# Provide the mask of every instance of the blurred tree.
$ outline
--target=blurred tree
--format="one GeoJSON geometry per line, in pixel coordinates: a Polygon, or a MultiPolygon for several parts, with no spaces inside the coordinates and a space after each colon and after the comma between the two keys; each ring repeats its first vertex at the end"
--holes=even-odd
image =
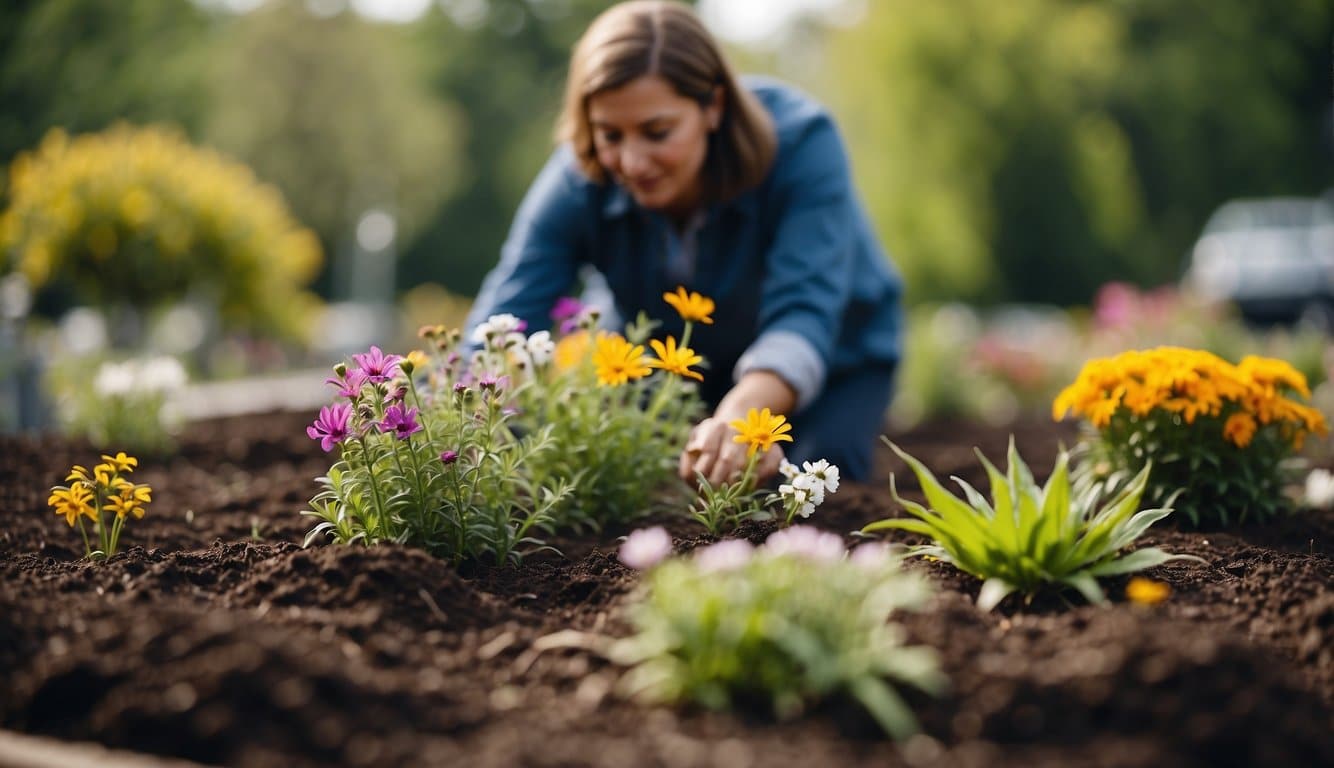
{"type": "Polygon", "coordinates": [[[201,81],[210,31],[209,16],[184,0],[120,0],[114,4],[96,0],[7,0],[0,4],[0,164],[6,165],[21,151],[34,147],[49,128],[60,125],[72,133],[99,130],[118,119],[136,122],[166,121],[194,130],[207,104],[201,81]]]}
{"type": "Polygon", "coordinates": [[[498,261],[499,249],[521,197],[553,148],[552,127],[563,90],[568,57],[573,45],[596,14],[614,3],[609,0],[446,0],[414,28],[417,35],[434,53],[434,82],[437,93],[460,104],[468,125],[461,163],[453,169],[466,193],[441,209],[431,226],[405,256],[402,266],[403,284],[436,281],[459,293],[473,296],[485,273],[498,261]]]}
{"type": "Polygon", "coordinates": [[[427,54],[408,27],[367,22],[346,11],[327,17],[313,15],[297,0],[271,0],[253,12],[229,18],[226,33],[219,36],[210,72],[211,108],[202,132],[206,140],[250,163],[260,176],[282,187],[298,219],[315,228],[333,253],[348,241],[357,218],[370,207],[389,207],[396,216],[399,243],[410,243],[424,227],[432,223],[441,205],[459,188],[463,123],[453,97],[430,91],[427,54]]]}
{"type": "Polygon", "coordinates": [[[1321,117],[1330,107],[1328,52],[1334,9],[1324,0],[1291,0],[1285,3],[1124,0],[1017,0],[1005,3],[971,0],[943,3],[885,0],[868,5],[864,23],[828,33],[823,72],[809,80],[840,114],[868,206],[908,282],[911,299],[951,298],[1086,303],[1099,283],[1114,277],[1149,284],[1172,280],[1205,218],[1221,201],[1238,195],[1313,193],[1334,181],[1334,164],[1323,144],[1321,117]]]}

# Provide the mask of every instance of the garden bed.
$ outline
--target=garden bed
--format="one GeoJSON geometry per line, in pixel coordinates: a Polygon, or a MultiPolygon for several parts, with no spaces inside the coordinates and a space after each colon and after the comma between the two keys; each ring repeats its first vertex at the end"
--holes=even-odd
{"type": "MultiPolygon", "coordinates": [[[[1091,608],[1073,594],[1047,593],[1026,607],[1012,597],[987,615],[972,606],[979,585],[939,563],[916,562],[941,589],[924,613],[902,618],[914,641],[938,648],[952,688],[942,699],[910,696],[926,733],[895,746],[854,708],[834,702],[791,722],[775,722],[758,711],[729,713],[645,708],[610,693],[617,670],[594,652],[571,647],[569,631],[617,636],[628,632],[623,610],[639,576],[615,559],[617,530],[552,540],[565,556],[534,556],[518,568],[467,566],[460,572],[413,549],[299,547],[312,519],[299,516],[329,460],[303,432],[310,414],[272,414],[196,424],[170,462],[144,460],[134,477],[155,489],[148,516],[127,526],[123,552],[102,565],[83,561],[80,537],[46,507],[47,490],[74,465],[97,461],[95,449],[56,438],[5,438],[0,514],[0,728],[223,765],[608,765],[972,765],[981,766],[1334,764],[1334,515],[1317,513],[1222,531],[1177,531],[1170,517],[1139,542],[1205,558],[1209,566],[1177,561],[1147,572],[1174,590],[1168,602],[1150,608],[1123,601],[1124,577],[1104,582],[1113,605],[1091,608]]],[[[981,487],[985,480],[971,446],[1000,462],[1010,432],[1036,472],[1051,468],[1059,440],[1074,443],[1070,426],[1028,421],[1005,428],[933,423],[895,438],[941,477],[956,474],[981,487]]],[[[884,478],[893,470],[907,496],[917,493],[911,474],[883,448],[877,483],[844,485],[809,522],[845,534],[896,510],[884,478]]],[[[684,550],[707,540],[689,520],[659,518],[684,550]]],[[[773,524],[748,524],[739,534],[761,542],[773,524]]]]}

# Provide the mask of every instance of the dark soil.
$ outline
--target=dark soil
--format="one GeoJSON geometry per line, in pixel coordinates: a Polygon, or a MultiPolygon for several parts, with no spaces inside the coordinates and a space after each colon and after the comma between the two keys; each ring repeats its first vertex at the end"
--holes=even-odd
{"type": "MultiPolygon", "coordinates": [[[[1112,606],[1089,607],[1072,594],[1048,593],[1026,606],[1012,598],[987,615],[972,606],[979,585],[939,563],[918,563],[941,588],[926,612],[902,618],[915,640],[938,648],[953,689],[942,699],[912,698],[927,733],[898,745],[879,737],[860,713],[836,701],[787,723],[758,714],[641,708],[609,693],[617,671],[593,652],[564,646],[549,637],[565,630],[616,636],[627,631],[622,615],[638,577],[614,559],[619,530],[553,541],[567,555],[532,557],[519,568],[465,567],[461,572],[410,548],[299,547],[311,520],[298,515],[327,465],[325,456],[304,435],[305,414],[282,414],[198,424],[170,462],[145,462],[136,475],[155,489],[148,517],[126,528],[127,550],[101,565],[82,561],[80,536],[46,508],[47,491],[75,464],[95,462],[96,450],[61,439],[5,438],[0,508],[0,728],[217,764],[254,766],[603,765],[1217,766],[1334,765],[1334,515],[1309,511],[1271,525],[1195,533],[1160,524],[1146,542],[1206,558],[1208,566],[1174,562],[1148,574],[1172,586],[1172,599],[1151,609],[1123,601],[1124,578],[1106,581],[1112,606]]],[[[1001,462],[1009,432],[1036,471],[1050,467],[1059,441],[1074,442],[1070,428],[1036,421],[994,430],[971,424],[932,424],[895,438],[936,472],[983,482],[972,446],[1001,462]]],[[[895,512],[886,481],[843,485],[811,522],[842,534],[895,512]]],[[[885,449],[879,474],[899,473],[901,491],[916,493],[910,473],[885,449]]],[[[703,540],[689,522],[661,519],[685,549],[703,540]]],[[[761,540],[772,526],[751,524],[740,533],[761,540]]]]}

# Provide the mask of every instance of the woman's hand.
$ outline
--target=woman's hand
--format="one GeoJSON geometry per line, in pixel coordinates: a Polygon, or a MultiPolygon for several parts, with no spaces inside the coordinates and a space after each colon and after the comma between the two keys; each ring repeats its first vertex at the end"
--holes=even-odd
{"type": "MultiPolygon", "coordinates": [[[[698,475],[703,475],[712,486],[737,479],[748,463],[747,446],[731,439],[736,433],[727,420],[714,416],[703,420],[694,427],[679,460],[678,471],[680,477],[688,482],[696,483],[698,475]]],[[[757,485],[762,485],[777,472],[784,455],[781,447],[775,444],[760,457],[756,467],[757,485]]]]}
{"type": "MultiPolygon", "coordinates": [[[[788,413],[796,401],[796,394],[784,380],[768,370],[754,370],[744,374],[723,399],[712,416],[703,420],[694,427],[678,462],[678,473],[683,480],[694,483],[700,474],[713,486],[736,479],[746,467],[748,446],[734,441],[735,430],[729,426],[731,421],[743,419],[749,409],[769,408],[775,413],[788,413]]],[[[785,453],[776,443],[760,457],[756,469],[757,484],[761,485],[776,474],[785,453]]]]}

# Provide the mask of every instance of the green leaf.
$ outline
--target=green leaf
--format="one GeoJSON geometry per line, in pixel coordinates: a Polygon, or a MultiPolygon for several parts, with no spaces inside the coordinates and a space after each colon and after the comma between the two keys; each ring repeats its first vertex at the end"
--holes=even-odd
{"type": "Polygon", "coordinates": [[[999,578],[989,578],[984,581],[977,599],[977,607],[984,612],[988,612],[995,608],[1004,598],[1016,590],[1014,586],[999,578]]]}
{"type": "Polygon", "coordinates": [[[1096,565],[1085,572],[1091,575],[1100,577],[1126,574],[1153,567],[1175,560],[1192,560],[1202,563],[1207,563],[1203,559],[1190,555],[1170,554],[1156,547],[1151,547],[1138,550],[1118,559],[1096,565]]]}
{"type": "Polygon", "coordinates": [[[895,739],[902,740],[918,732],[919,728],[917,721],[911,710],[900,696],[881,680],[872,676],[859,676],[849,682],[849,693],[861,703],[884,730],[895,739]]]}
{"type": "Polygon", "coordinates": [[[1070,574],[1059,580],[1073,587],[1081,593],[1090,604],[1101,604],[1106,602],[1105,596],[1093,575],[1085,571],[1070,574]]]}

